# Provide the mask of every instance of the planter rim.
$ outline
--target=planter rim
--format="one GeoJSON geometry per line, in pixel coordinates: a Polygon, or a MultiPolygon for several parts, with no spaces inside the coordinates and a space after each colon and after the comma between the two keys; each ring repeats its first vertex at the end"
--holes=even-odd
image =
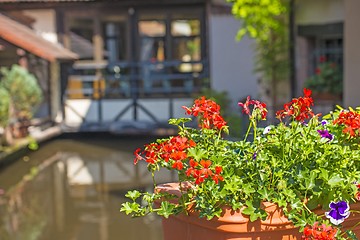
{"type": "MultiPolygon", "coordinates": [[[[249,216],[242,214],[242,209],[233,210],[228,206],[223,206],[223,211],[220,217],[215,217],[210,220],[200,217],[198,213],[194,209],[189,209],[188,215],[182,214],[177,215],[172,217],[177,219],[181,221],[189,221],[196,225],[211,229],[215,228],[220,231],[226,231],[233,232],[234,225],[238,226],[236,232],[247,232],[249,226],[252,228],[256,228],[261,225],[262,231],[273,230],[277,228],[286,229],[293,229],[297,228],[292,224],[292,222],[285,217],[283,211],[275,203],[267,202],[263,202],[262,204],[265,211],[267,212],[268,216],[265,220],[257,220],[251,223],[249,216]]],[[[166,192],[180,197],[181,193],[178,182],[172,182],[170,183],[160,184],[155,188],[155,192],[166,192]]],[[[190,188],[195,186],[188,182],[184,182],[182,186],[186,189],[186,188],[190,188]]],[[[172,200],[171,203],[176,203],[176,200],[172,200]]]]}

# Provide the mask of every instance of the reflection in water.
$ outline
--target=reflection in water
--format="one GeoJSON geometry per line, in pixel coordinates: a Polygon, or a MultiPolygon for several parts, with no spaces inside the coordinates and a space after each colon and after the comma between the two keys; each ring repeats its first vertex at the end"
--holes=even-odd
{"type": "MultiPolygon", "coordinates": [[[[145,166],[140,165],[134,166],[132,152],[136,148],[152,140],[146,139],[141,140],[132,138],[128,139],[95,140],[55,140],[42,147],[36,152],[24,157],[0,172],[0,240],[122,240],[162,240],[161,220],[157,217],[152,215],[140,218],[131,218],[119,212],[120,207],[126,192],[135,187],[139,189],[152,189],[152,182],[145,166]]],[[[157,182],[168,182],[172,177],[167,173],[162,173],[157,182]]]]}

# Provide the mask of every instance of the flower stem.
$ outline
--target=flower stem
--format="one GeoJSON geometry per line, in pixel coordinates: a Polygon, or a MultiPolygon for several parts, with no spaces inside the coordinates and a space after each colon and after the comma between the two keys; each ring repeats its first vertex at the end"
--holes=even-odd
{"type": "Polygon", "coordinates": [[[156,185],[155,175],[154,171],[151,171],[151,174],[153,183],[154,189],[156,188],[157,184],[156,185]]]}
{"type": "Polygon", "coordinates": [[[251,125],[251,120],[247,130],[246,134],[244,138],[244,143],[246,141],[248,136],[251,129],[252,123],[251,125]]]}

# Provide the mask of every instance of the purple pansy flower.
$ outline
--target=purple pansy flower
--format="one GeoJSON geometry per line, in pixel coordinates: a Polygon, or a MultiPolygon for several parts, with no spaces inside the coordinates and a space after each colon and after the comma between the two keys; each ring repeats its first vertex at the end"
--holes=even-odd
{"type": "Polygon", "coordinates": [[[319,134],[320,134],[322,138],[326,138],[329,139],[330,142],[333,138],[333,135],[328,132],[328,130],[317,130],[319,134]]]}
{"type": "Polygon", "coordinates": [[[330,219],[330,222],[336,225],[338,225],[342,223],[345,219],[349,217],[350,213],[349,208],[350,210],[349,204],[345,201],[340,201],[338,202],[332,202],[329,204],[330,210],[329,212],[325,212],[325,216],[330,219]]]}
{"type": "Polygon", "coordinates": [[[257,156],[257,152],[254,152],[252,158],[254,160],[256,160],[257,156]]]}
{"type": "Polygon", "coordinates": [[[321,121],[322,126],[324,126],[328,124],[328,121],[324,120],[321,121]]]}

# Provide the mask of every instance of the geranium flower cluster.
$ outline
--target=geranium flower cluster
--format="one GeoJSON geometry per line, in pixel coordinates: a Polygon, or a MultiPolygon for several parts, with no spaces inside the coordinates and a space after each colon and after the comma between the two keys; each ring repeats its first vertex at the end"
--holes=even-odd
{"type": "Polygon", "coordinates": [[[221,176],[222,168],[221,166],[216,166],[215,169],[215,174],[210,168],[210,167],[212,163],[210,160],[201,160],[200,163],[196,162],[194,159],[190,159],[189,163],[190,167],[186,170],[186,174],[188,177],[191,176],[195,179],[195,184],[201,184],[206,178],[211,177],[217,185],[218,182],[223,180],[223,177],[221,176]]]}
{"type": "Polygon", "coordinates": [[[150,164],[154,164],[161,160],[167,162],[172,161],[172,167],[180,170],[184,167],[182,161],[186,160],[187,156],[186,149],[193,147],[196,145],[194,141],[190,140],[185,137],[176,136],[160,143],[153,143],[145,145],[144,151],[141,152],[141,148],[136,149],[134,153],[135,157],[134,161],[135,165],[139,160],[144,160],[150,164]]]}
{"type": "Polygon", "coordinates": [[[291,117],[296,120],[296,121],[301,122],[314,116],[314,114],[311,108],[314,104],[312,97],[311,98],[312,91],[308,89],[303,89],[304,97],[300,97],[292,99],[293,100],[288,103],[284,104],[284,109],[280,110],[276,113],[276,117],[281,121],[283,119],[287,117],[291,117]]]}
{"type": "Polygon", "coordinates": [[[244,103],[240,102],[239,101],[238,105],[243,108],[243,112],[251,118],[253,118],[257,120],[266,120],[267,113],[266,104],[257,100],[252,100],[249,95],[244,103]],[[252,112],[250,108],[252,105],[253,107],[252,112]]]}
{"type": "Polygon", "coordinates": [[[354,111],[344,110],[342,110],[339,115],[337,119],[334,120],[334,124],[336,124],[344,127],[343,130],[343,132],[349,134],[350,136],[351,137],[360,136],[360,114],[354,111]]]}
{"type": "Polygon", "coordinates": [[[193,106],[189,108],[190,107],[183,106],[183,107],[188,115],[193,115],[194,117],[198,117],[199,121],[199,126],[206,129],[217,128],[215,129],[220,130],[225,127],[226,127],[226,122],[220,113],[220,106],[213,101],[209,99],[206,99],[204,96],[200,98],[195,100],[193,106]]]}
{"type": "MultiPolygon", "coordinates": [[[[150,164],[166,163],[170,163],[171,168],[184,172],[186,176],[193,179],[196,184],[201,184],[206,178],[212,178],[216,184],[224,179],[221,175],[222,171],[222,166],[212,166],[212,162],[207,159],[202,159],[197,161],[188,154],[188,151],[195,148],[196,144],[193,140],[183,136],[175,136],[160,142],[152,143],[145,145],[143,152],[140,148],[136,149],[134,153],[135,157],[134,162],[136,165],[139,160],[143,160],[150,164]]],[[[203,97],[195,101],[194,105],[190,108],[184,107],[186,113],[195,116],[201,116],[199,124],[202,128],[207,129],[214,128],[214,131],[219,131],[226,127],[226,123],[220,114],[220,106],[213,101],[203,97]]]]}
{"type": "Polygon", "coordinates": [[[317,222],[315,222],[312,227],[305,227],[302,238],[304,240],[334,240],[336,239],[336,235],[338,231],[338,230],[330,226],[326,226],[325,224],[318,225],[320,224],[317,222]]]}

